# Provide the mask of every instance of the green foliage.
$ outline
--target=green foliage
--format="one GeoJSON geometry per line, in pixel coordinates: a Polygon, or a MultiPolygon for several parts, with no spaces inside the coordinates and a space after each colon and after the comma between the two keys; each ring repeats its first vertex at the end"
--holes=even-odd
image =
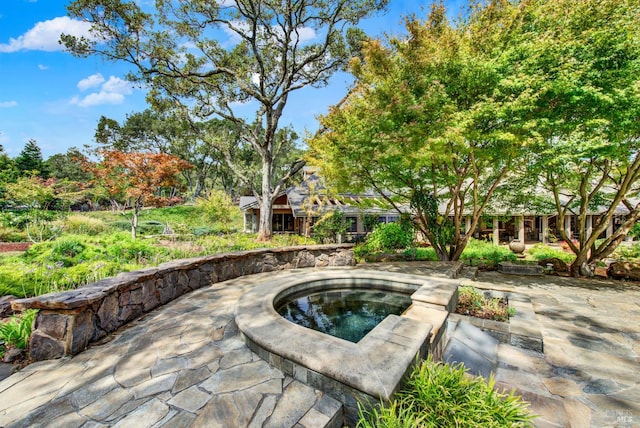
{"type": "MultiPolygon", "coordinates": [[[[57,239],[32,245],[29,250],[19,255],[0,255],[0,295],[12,295],[26,297],[76,288],[119,273],[156,265],[171,260],[211,254],[260,248],[314,244],[313,240],[296,235],[275,235],[271,241],[258,242],[255,234],[218,234],[210,232],[223,229],[218,222],[212,228],[201,226],[194,207],[182,206],[143,211],[144,221],[157,231],[168,223],[190,231],[199,227],[202,231],[202,237],[187,233],[171,240],[163,240],[159,237],[131,240],[127,221],[122,232],[107,229],[106,233],[76,234],[65,234],[57,239]]],[[[73,229],[97,232],[104,225],[111,226],[110,222],[121,215],[108,212],[93,212],[72,220],[73,229]]],[[[8,221],[21,220],[21,216],[8,215],[0,217],[8,221]]],[[[63,220],[59,220],[61,225],[65,224],[63,220]]]]}
{"type": "Polygon", "coordinates": [[[435,250],[431,247],[415,247],[407,249],[404,253],[407,258],[412,260],[423,261],[438,261],[439,258],[435,250]]]}
{"type": "Polygon", "coordinates": [[[492,243],[480,240],[477,240],[470,238],[468,243],[460,258],[463,260],[468,260],[472,262],[476,260],[482,261],[490,267],[495,267],[499,263],[508,261],[513,262],[517,260],[517,256],[507,248],[502,246],[497,246],[492,243]]]}
{"type": "Polygon", "coordinates": [[[378,224],[378,215],[372,214],[364,214],[362,220],[365,233],[366,232],[372,232],[378,224]]]}
{"type": "Polygon", "coordinates": [[[413,242],[413,230],[409,227],[404,227],[398,223],[388,223],[384,224],[378,224],[372,233],[367,236],[365,243],[366,248],[371,252],[380,252],[386,250],[402,249],[410,246],[413,242]]]}
{"type": "Polygon", "coordinates": [[[27,236],[25,232],[17,230],[15,228],[0,226],[0,242],[23,242],[27,240],[27,236]]]}
{"type": "Polygon", "coordinates": [[[24,311],[20,316],[12,316],[8,322],[4,323],[0,323],[0,342],[4,342],[4,348],[7,349],[11,348],[24,349],[28,347],[33,322],[37,314],[37,310],[32,309],[24,311]]]}
{"type": "MultiPolygon", "coordinates": [[[[136,234],[141,236],[150,235],[158,235],[162,233],[165,229],[165,224],[157,220],[143,220],[138,222],[138,226],[136,230],[136,234]]],[[[130,221],[126,220],[119,220],[110,224],[109,226],[119,231],[125,231],[131,229],[131,225],[130,221]]]]}
{"type": "Polygon", "coordinates": [[[106,254],[111,256],[112,260],[122,262],[129,263],[146,264],[156,256],[167,252],[165,249],[156,246],[151,242],[147,240],[134,239],[130,236],[125,234],[116,234],[105,239],[105,243],[108,245],[106,249],[106,254]]]}
{"type": "Polygon", "coordinates": [[[471,286],[461,286],[459,289],[458,303],[456,309],[457,313],[498,321],[508,321],[509,317],[515,314],[515,309],[509,306],[499,298],[495,297],[490,297],[476,288],[471,286]]]}
{"type": "Polygon", "coordinates": [[[635,239],[636,239],[640,238],[640,222],[636,222],[631,229],[628,234],[631,237],[635,239]]]}
{"type": "Polygon", "coordinates": [[[613,255],[615,257],[624,260],[636,260],[640,258],[640,243],[636,243],[631,245],[622,245],[617,248],[613,255]]]}
{"type": "Polygon", "coordinates": [[[481,428],[532,427],[532,417],[527,410],[527,403],[513,393],[506,394],[496,391],[493,377],[487,382],[481,377],[466,376],[464,364],[454,366],[434,361],[430,359],[417,365],[407,381],[406,385],[389,404],[381,405],[379,409],[367,410],[360,406],[360,417],[356,426],[360,428],[387,427],[391,428],[402,427],[470,427],[481,428]]]}
{"type": "Polygon", "coordinates": [[[552,258],[557,258],[561,260],[566,263],[572,263],[575,259],[575,255],[564,251],[562,249],[550,247],[539,242],[527,250],[530,257],[537,261],[552,258]]]}
{"type": "Polygon", "coordinates": [[[422,191],[419,189],[414,189],[410,202],[411,208],[419,213],[417,217],[423,221],[421,225],[423,229],[428,231],[429,241],[438,254],[447,254],[448,250],[455,244],[455,227],[450,218],[439,213],[439,207],[437,198],[430,193],[422,191]]]}
{"type": "Polygon", "coordinates": [[[222,191],[216,190],[210,192],[207,196],[196,199],[196,208],[198,213],[200,214],[207,224],[211,224],[216,223],[226,225],[231,224],[233,218],[238,215],[239,209],[228,194],[222,191]]]}
{"type": "Polygon", "coordinates": [[[65,232],[72,234],[77,234],[96,235],[107,231],[108,227],[106,223],[100,219],[79,214],[71,214],[62,221],[62,226],[65,232]]]}
{"type": "Polygon", "coordinates": [[[38,243],[34,244],[25,252],[23,256],[26,260],[40,263],[43,265],[55,265],[58,267],[66,266],[65,267],[71,266],[77,263],[81,260],[86,260],[92,257],[89,249],[81,236],[68,235],[53,241],[38,243]]]}
{"type": "Polygon", "coordinates": [[[43,159],[41,150],[34,139],[30,139],[25,145],[23,149],[15,159],[14,162],[21,175],[27,176],[35,174],[43,178],[48,178],[48,172],[43,159]]]}
{"type": "Polygon", "coordinates": [[[337,210],[329,211],[317,220],[313,226],[313,237],[324,243],[334,242],[338,242],[339,236],[344,235],[347,231],[350,225],[341,211],[337,210]]]}

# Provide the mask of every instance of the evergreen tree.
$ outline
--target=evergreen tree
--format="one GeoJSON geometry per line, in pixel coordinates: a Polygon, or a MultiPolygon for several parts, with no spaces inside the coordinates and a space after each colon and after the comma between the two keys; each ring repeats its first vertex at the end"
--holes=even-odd
{"type": "Polygon", "coordinates": [[[30,139],[18,156],[14,159],[15,164],[21,175],[29,175],[34,174],[43,178],[48,178],[48,174],[43,159],[41,150],[34,139],[30,139]]]}

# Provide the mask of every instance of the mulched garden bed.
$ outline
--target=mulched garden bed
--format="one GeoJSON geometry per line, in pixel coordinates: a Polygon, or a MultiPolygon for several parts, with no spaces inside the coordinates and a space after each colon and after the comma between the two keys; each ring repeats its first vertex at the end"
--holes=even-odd
{"type": "Polygon", "coordinates": [[[502,298],[486,296],[484,293],[473,287],[467,286],[459,288],[459,294],[458,303],[455,310],[455,313],[462,315],[504,322],[509,321],[510,311],[507,298],[502,298]]]}

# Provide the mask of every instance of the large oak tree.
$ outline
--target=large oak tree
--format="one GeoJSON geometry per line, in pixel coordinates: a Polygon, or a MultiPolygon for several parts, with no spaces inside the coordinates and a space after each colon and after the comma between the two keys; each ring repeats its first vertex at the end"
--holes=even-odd
{"type": "Polygon", "coordinates": [[[388,0],[290,0],[286,1],[254,0],[215,1],[211,0],[156,0],[154,10],[149,12],[141,9],[136,2],[120,0],[76,0],[68,6],[69,15],[92,23],[97,41],[65,35],[61,38],[67,48],[77,55],[98,54],[108,59],[130,62],[137,72],[132,77],[151,88],[150,99],[175,102],[195,121],[218,117],[236,123],[241,131],[241,137],[261,158],[261,185],[256,189],[249,177],[240,177],[260,201],[259,239],[269,239],[272,233],[272,204],[288,179],[303,166],[303,161],[295,162],[275,181],[274,158],[279,151],[277,137],[285,107],[291,93],[306,87],[324,87],[334,72],[344,67],[352,55],[349,42],[361,39],[361,33],[349,29],[362,18],[385,7],[388,0]],[[254,113],[245,118],[241,112],[251,107],[254,113]],[[221,41],[224,34],[232,35],[231,42],[221,41]]]}

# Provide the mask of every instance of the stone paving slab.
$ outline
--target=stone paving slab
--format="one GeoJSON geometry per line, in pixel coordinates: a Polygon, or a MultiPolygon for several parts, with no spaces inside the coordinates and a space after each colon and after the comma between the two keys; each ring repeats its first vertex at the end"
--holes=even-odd
{"type": "MultiPolygon", "coordinates": [[[[544,353],[530,351],[503,344],[499,344],[496,356],[497,366],[494,372],[497,386],[509,390],[514,390],[530,403],[531,412],[539,416],[534,422],[537,427],[618,427],[623,428],[640,427],[640,348],[638,344],[640,337],[640,288],[637,284],[613,281],[573,279],[553,276],[535,277],[504,275],[494,272],[481,272],[473,284],[480,288],[522,293],[530,297],[543,335],[544,353]]],[[[453,337],[460,336],[454,332],[453,337]]]]}
{"type": "MultiPolygon", "coordinates": [[[[286,376],[271,367],[248,349],[240,337],[232,315],[237,298],[259,280],[292,273],[272,273],[229,281],[190,294],[154,311],[74,358],[36,363],[0,381],[0,427],[44,426],[61,427],[127,426],[144,427],[227,427],[298,426],[308,428],[320,426],[340,426],[339,402],[286,376]],[[254,374],[251,380],[239,373],[244,366],[254,374]]],[[[544,338],[544,353],[533,352],[500,343],[495,350],[495,374],[498,386],[508,390],[515,389],[529,402],[532,412],[541,416],[534,421],[537,427],[640,427],[640,286],[622,282],[577,280],[550,276],[536,277],[507,276],[494,272],[480,272],[474,285],[483,288],[526,294],[531,300],[544,338]]],[[[392,263],[365,267],[406,273],[435,275],[439,268],[419,263],[392,263]]],[[[452,270],[446,266],[438,272],[446,278],[452,270]]]]}
{"type": "Polygon", "coordinates": [[[341,426],[342,404],[319,391],[287,377],[248,349],[241,338],[233,317],[234,306],[238,298],[258,281],[279,274],[273,273],[228,281],[184,296],[132,323],[103,342],[72,358],[35,363],[0,382],[0,427],[60,426],[67,427],[112,426],[117,427],[291,427],[295,426],[310,427],[341,426]]]}

